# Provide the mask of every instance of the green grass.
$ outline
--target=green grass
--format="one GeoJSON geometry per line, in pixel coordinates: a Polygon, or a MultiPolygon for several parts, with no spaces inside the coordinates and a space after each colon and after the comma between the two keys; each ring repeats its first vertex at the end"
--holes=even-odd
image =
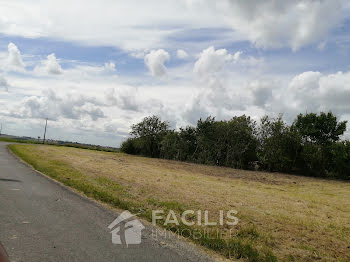
{"type": "Polygon", "coordinates": [[[15,143],[22,143],[35,144],[39,144],[39,142],[35,140],[19,139],[10,138],[6,137],[0,137],[0,141],[4,142],[15,143]]]}
{"type": "MultiPolygon", "coordinates": [[[[70,143],[58,144],[49,142],[45,142],[45,145],[61,146],[66,147],[71,147],[75,148],[93,150],[107,152],[118,152],[121,151],[117,148],[113,148],[95,145],[88,145],[76,143],[70,143]]],[[[0,137],[0,141],[5,142],[13,143],[30,144],[42,144],[42,142],[40,142],[34,139],[22,139],[16,138],[0,137]]]]}
{"type": "Polygon", "coordinates": [[[68,147],[78,148],[83,149],[93,150],[107,152],[117,152],[121,151],[117,148],[112,148],[95,145],[88,145],[73,143],[65,143],[63,144],[51,144],[54,145],[68,147]]]}

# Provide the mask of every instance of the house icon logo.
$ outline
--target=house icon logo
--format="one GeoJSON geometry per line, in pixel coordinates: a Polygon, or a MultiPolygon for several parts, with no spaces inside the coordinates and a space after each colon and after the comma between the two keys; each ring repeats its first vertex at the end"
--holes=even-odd
{"type": "Polygon", "coordinates": [[[107,227],[111,230],[112,238],[112,243],[121,245],[127,248],[129,244],[141,244],[141,231],[145,228],[141,222],[133,215],[129,211],[124,211],[107,227]]]}

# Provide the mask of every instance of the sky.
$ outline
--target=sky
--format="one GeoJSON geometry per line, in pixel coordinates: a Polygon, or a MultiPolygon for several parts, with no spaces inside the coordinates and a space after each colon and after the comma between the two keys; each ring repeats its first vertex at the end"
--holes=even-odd
{"type": "Polygon", "coordinates": [[[188,125],[195,125],[198,119],[211,115],[221,120],[245,114],[257,121],[264,115],[276,116],[282,113],[286,122],[291,123],[298,113],[332,111],[342,120],[350,120],[350,2],[345,0],[222,0],[218,1],[202,0],[153,1],[81,0],[70,1],[64,0],[0,0],[0,122],[3,126],[3,133],[22,136],[42,137],[46,118],[48,122],[47,138],[113,146],[117,146],[128,137],[130,126],[151,115],[158,115],[175,129],[188,125]]]}

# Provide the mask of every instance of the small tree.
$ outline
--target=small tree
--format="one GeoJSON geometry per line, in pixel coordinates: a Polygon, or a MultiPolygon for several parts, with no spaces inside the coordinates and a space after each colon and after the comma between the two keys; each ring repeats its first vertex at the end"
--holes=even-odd
{"type": "Polygon", "coordinates": [[[137,139],[140,144],[141,151],[140,153],[147,156],[154,157],[160,157],[161,142],[163,138],[169,131],[169,126],[168,122],[162,121],[159,116],[155,116],[146,117],[139,123],[131,126],[132,131],[130,133],[133,137],[137,139]]]}
{"type": "Polygon", "coordinates": [[[125,153],[130,154],[139,154],[141,149],[138,147],[137,142],[137,138],[128,138],[128,139],[124,141],[121,145],[120,150],[125,153]]]}

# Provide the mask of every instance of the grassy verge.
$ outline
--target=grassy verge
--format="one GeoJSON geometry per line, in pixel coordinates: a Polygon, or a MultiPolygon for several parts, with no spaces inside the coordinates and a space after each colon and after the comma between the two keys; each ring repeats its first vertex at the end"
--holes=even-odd
{"type": "Polygon", "coordinates": [[[15,143],[20,143],[35,144],[40,144],[35,140],[19,139],[10,138],[6,137],[0,137],[0,141],[4,142],[15,143]]]}
{"type": "MultiPolygon", "coordinates": [[[[118,152],[121,151],[117,148],[107,147],[96,145],[91,145],[75,143],[70,143],[66,142],[62,144],[53,143],[49,141],[50,142],[45,142],[45,145],[51,145],[58,146],[71,147],[76,148],[93,150],[107,152],[118,152]]],[[[38,142],[37,140],[31,139],[22,139],[16,138],[0,137],[0,141],[3,142],[15,143],[28,144],[42,144],[42,142],[38,142]]]]}
{"type": "MultiPolygon", "coordinates": [[[[226,226],[206,227],[202,226],[170,225],[164,227],[174,232],[187,232],[185,236],[200,245],[213,250],[226,257],[251,261],[349,261],[350,231],[350,183],[332,181],[278,174],[237,170],[184,163],[172,161],[131,156],[119,153],[111,153],[63,147],[35,145],[9,145],[12,151],[36,169],[57,180],[80,191],[88,196],[122,209],[126,209],[151,221],[151,211],[155,209],[174,210],[179,217],[184,210],[208,210],[213,216],[211,220],[218,220],[218,211],[234,209],[238,211],[239,224],[233,228],[226,226]]],[[[193,216],[193,220],[198,218],[193,216]]]]}

